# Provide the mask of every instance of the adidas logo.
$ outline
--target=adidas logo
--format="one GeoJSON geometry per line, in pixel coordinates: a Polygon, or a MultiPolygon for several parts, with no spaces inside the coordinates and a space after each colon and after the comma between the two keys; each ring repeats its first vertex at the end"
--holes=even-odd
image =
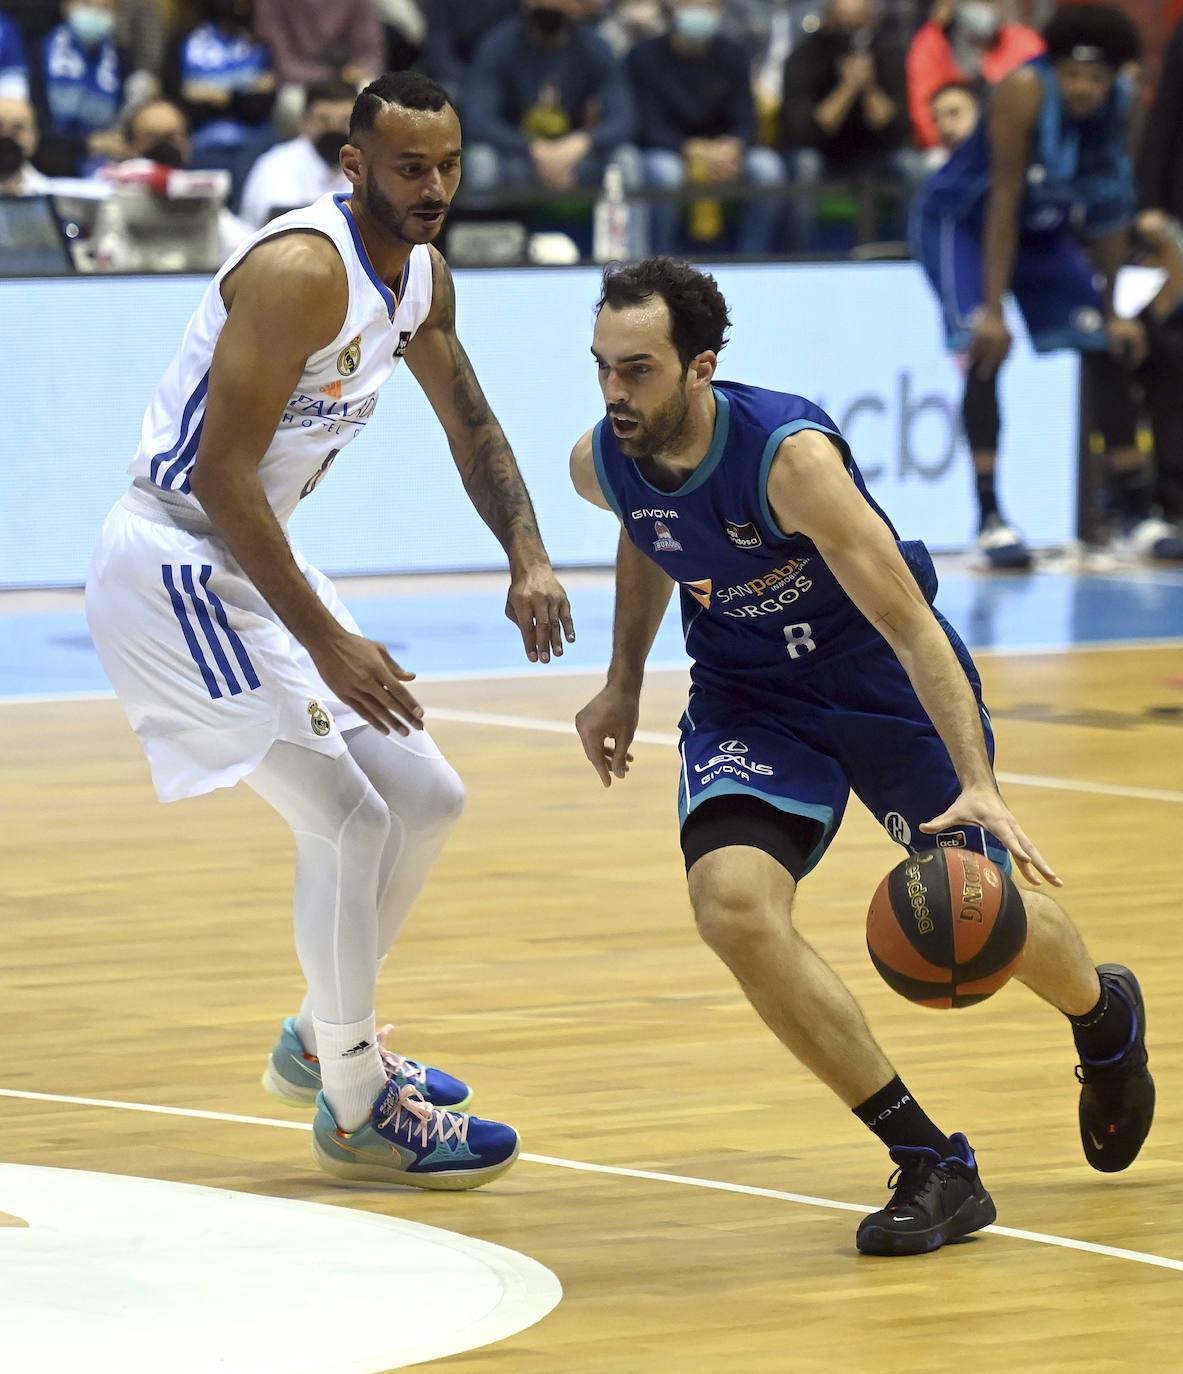
{"type": "Polygon", "coordinates": [[[363,1039],[359,1043],[343,1053],[342,1058],[355,1057],[371,1047],[372,1043],[367,1039],[363,1039]]]}

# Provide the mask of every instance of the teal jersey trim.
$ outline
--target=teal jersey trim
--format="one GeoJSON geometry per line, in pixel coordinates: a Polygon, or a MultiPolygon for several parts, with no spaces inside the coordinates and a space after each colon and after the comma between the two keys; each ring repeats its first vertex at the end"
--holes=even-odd
{"type": "Polygon", "coordinates": [[[788,533],[782,530],[771,509],[767,493],[770,470],[780,444],[786,437],[804,430],[812,429],[830,435],[844,443],[843,437],[836,431],[806,419],[799,419],[784,424],[769,435],[764,448],[758,476],[758,489],[762,515],[770,532],[785,538],[789,537],[788,533]]]}
{"type": "Polygon", "coordinates": [[[624,524],[624,515],[617,496],[608,478],[604,464],[601,443],[601,425],[608,422],[603,421],[596,425],[592,432],[593,454],[594,464],[601,491],[620,521],[624,524]]]}

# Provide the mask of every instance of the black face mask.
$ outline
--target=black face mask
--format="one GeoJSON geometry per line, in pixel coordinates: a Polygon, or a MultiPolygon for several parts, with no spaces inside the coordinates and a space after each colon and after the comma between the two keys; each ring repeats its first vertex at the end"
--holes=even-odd
{"type": "Polygon", "coordinates": [[[552,39],[566,32],[573,24],[571,16],[561,9],[546,7],[541,7],[528,10],[528,22],[537,35],[543,38],[552,39]]]}
{"type": "Polygon", "coordinates": [[[160,165],[172,168],[180,168],[184,166],[185,154],[181,146],[173,140],[166,138],[161,138],[152,143],[143,153],[144,157],[160,165]]]}
{"type": "Polygon", "coordinates": [[[16,175],[23,166],[25,159],[24,150],[16,140],[8,135],[0,135],[0,179],[7,179],[16,175]]]}
{"type": "Polygon", "coordinates": [[[317,153],[327,166],[334,168],[339,167],[339,155],[342,149],[348,142],[348,135],[337,130],[332,130],[321,133],[313,141],[313,145],[317,153]]]}

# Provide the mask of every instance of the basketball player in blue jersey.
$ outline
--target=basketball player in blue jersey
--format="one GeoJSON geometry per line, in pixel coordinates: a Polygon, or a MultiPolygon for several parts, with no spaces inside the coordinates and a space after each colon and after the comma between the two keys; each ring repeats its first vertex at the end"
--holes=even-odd
{"type": "Polygon", "coordinates": [[[1143,361],[1147,341],[1141,322],[1116,316],[1113,301],[1115,276],[1125,259],[1136,206],[1127,131],[1137,99],[1124,69],[1140,54],[1139,36],[1125,15],[1104,5],[1065,5],[1056,12],[1044,34],[1048,52],[1007,76],[993,91],[992,108],[971,136],[923,186],[914,203],[911,224],[913,247],[939,299],[949,348],[967,360],[962,416],[975,470],[981,518],[978,547],[988,566],[1026,568],[1032,560],[1023,540],[999,510],[995,481],[999,435],[998,370],[1010,350],[1011,336],[1003,316],[1003,296],[1013,292],[1037,352],[1073,347],[1081,353],[1082,374],[1108,454],[1110,503],[1129,551],[1154,560],[1183,561],[1183,541],[1155,508],[1153,475],[1136,441],[1137,407],[1133,369],[1143,361]]]}
{"type": "MultiPolygon", "coordinates": [[[[529,660],[547,662],[574,636],[567,599],[551,568],[514,458],[456,335],[453,278],[433,246],[460,180],[461,130],[444,89],[420,74],[383,75],[358,95],[341,163],[354,190],[272,220],[232,257],[209,286],[147,411],[130,489],[108,516],[88,579],[87,613],[99,654],[147,754],[161,800],[190,796],[243,780],[289,821],[297,844],[294,935],[309,991],[300,1012],[285,1023],[264,1077],[264,1087],[289,1104],[315,1106],[314,1157],[339,1177],[448,1189],[474,1188],[510,1168],[519,1148],[513,1128],[463,1113],[472,1093],[460,1079],[394,1053],[374,1024],[378,970],[463,805],[463,786],[426,731],[407,671],[361,633],[330,583],[290,547],[284,527],[299,501],[313,493],[343,448],[365,429],[382,385],[404,357],[440,420],[469,497],[506,551],[511,575],[506,614],[518,625],[529,660]]],[[[401,462],[417,461],[411,434],[401,462]]],[[[390,510],[400,510],[393,473],[390,510]]]]}
{"type": "MultiPolygon", "coordinates": [[[[876,1043],[849,991],[793,927],[795,890],[832,841],[852,789],[895,839],[914,851],[952,843],[975,848],[1009,869],[1011,854],[1031,883],[1060,883],[1000,796],[992,769],[993,741],[975,667],[962,642],[932,606],[936,576],[924,545],[903,542],[868,493],[848,446],[827,414],[802,397],[714,379],[729,316],[712,277],[659,257],[605,273],[592,346],[608,415],[574,446],[571,463],[576,490],[620,519],[613,654],[606,685],[576,717],[582,745],[605,786],[628,773],[645,661],[675,584],[679,589],[692,686],[681,728],[680,819],[690,896],[700,934],[733,972],[753,1006],[781,1041],[881,1139],[898,1169],[893,1199],[858,1227],[858,1249],[887,1256],[925,1252],[993,1222],[996,1213],[964,1134],[947,1135],[922,1111],[876,1043]]],[[[1070,1018],[1081,1059],[1080,1134],[1089,1163],[1104,1172],[1131,1164],[1151,1125],[1155,1090],[1147,1068],[1143,998],[1134,974],[1120,965],[1094,966],[1071,920],[1043,890],[1023,892],[1030,934],[1017,977],[1070,1018]]]]}

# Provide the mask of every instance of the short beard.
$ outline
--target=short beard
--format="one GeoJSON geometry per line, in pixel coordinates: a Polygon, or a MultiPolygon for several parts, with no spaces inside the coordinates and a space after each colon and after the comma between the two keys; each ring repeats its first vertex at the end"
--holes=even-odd
{"type": "MultiPolygon", "coordinates": [[[[426,240],[411,235],[406,229],[407,221],[412,211],[425,208],[417,205],[400,215],[395,206],[383,193],[372,176],[368,174],[362,188],[362,206],[369,219],[395,238],[414,247],[421,244],[426,240]]],[[[442,228],[442,219],[437,229],[442,228]]]]}
{"type": "Polygon", "coordinates": [[[676,447],[686,430],[689,411],[689,402],[683,389],[679,387],[654,415],[630,438],[617,440],[618,446],[627,457],[651,461],[659,459],[668,451],[676,447]]]}

